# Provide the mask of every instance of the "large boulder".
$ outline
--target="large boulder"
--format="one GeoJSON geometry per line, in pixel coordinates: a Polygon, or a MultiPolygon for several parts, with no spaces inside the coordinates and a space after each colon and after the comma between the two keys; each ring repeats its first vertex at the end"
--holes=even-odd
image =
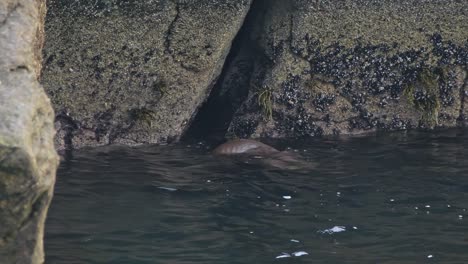
{"type": "Polygon", "coordinates": [[[157,0],[124,1],[120,0],[87,0],[83,1],[49,0],[46,21],[46,42],[44,50],[44,67],[41,81],[50,97],[56,110],[58,132],[57,143],[60,148],[118,144],[160,143],[179,139],[202,103],[206,99],[222,68],[233,41],[249,9],[251,0],[201,0],[197,1],[157,0]]]}
{"type": "Polygon", "coordinates": [[[58,158],[54,148],[54,114],[49,100],[37,80],[40,70],[42,21],[44,14],[45,1],[29,0],[2,0],[0,6],[0,163],[0,263],[27,263],[38,264],[44,262],[43,245],[43,233],[45,217],[52,195],[58,158]]]}
{"type": "Polygon", "coordinates": [[[258,3],[261,7],[255,18],[246,46],[257,51],[253,56],[238,55],[241,59],[233,58],[233,64],[225,75],[226,85],[219,90],[219,101],[228,101],[234,116],[229,128],[230,135],[240,137],[293,137],[338,134],[355,134],[379,130],[394,130],[415,128],[453,127],[464,124],[467,110],[466,76],[468,61],[468,1],[368,0],[333,1],[282,0],[264,1],[258,3]],[[239,86],[238,78],[231,78],[247,67],[250,76],[242,79],[245,83],[239,86]],[[238,103],[238,94],[246,94],[244,102],[238,103]],[[239,87],[249,87],[248,93],[239,91],[239,87]]]}

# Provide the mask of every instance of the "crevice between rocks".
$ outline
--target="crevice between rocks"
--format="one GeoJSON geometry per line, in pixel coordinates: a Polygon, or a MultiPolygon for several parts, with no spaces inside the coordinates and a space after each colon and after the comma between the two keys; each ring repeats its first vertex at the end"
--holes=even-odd
{"type": "MultiPolygon", "coordinates": [[[[164,47],[165,45],[165,52],[171,56],[174,61],[176,61],[176,59],[174,55],[174,53],[171,49],[171,38],[176,26],[177,21],[179,21],[181,14],[181,3],[177,2],[175,4],[176,14],[174,18],[171,22],[168,28],[165,38],[164,47]]],[[[181,62],[180,61],[180,66],[185,70],[194,72],[194,69],[191,68],[186,66],[181,62]]]]}
{"type": "Polygon", "coordinates": [[[255,62],[259,52],[255,41],[252,36],[253,29],[259,23],[262,18],[268,4],[268,1],[261,0],[253,1],[242,26],[233,41],[228,55],[224,63],[222,71],[219,77],[205,102],[200,108],[190,126],[180,140],[188,142],[197,142],[202,141],[215,144],[223,141],[227,130],[235,113],[240,106],[246,99],[249,92],[250,80],[253,70],[255,62]]]}
{"type": "Polygon", "coordinates": [[[173,53],[170,48],[171,44],[171,37],[173,33],[175,26],[176,22],[179,20],[180,16],[180,5],[179,3],[175,3],[176,14],[174,18],[171,22],[168,28],[165,38],[164,47],[165,45],[165,52],[170,55],[173,56],[173,53]]]}
{"type": "Polygon", "coordinates": [[[460,91],[460,111],[458,119],[459,124],[457,125],[464,127],[466,126],[466,118],[467,118],[464,113],[466,105],[465,104],[465,100],[467,96],[466,91],[467,93],[468,87],[468,69],[463,69],[465,72],[465,77],[462,85],[460,91]]]}
{"type": "Polygon", "coordinates": [[[29,72],[29,68],[25,65],[19,65],[13,68],[10,68],[9,71],[11,72],[24,71],[29,72]]]}

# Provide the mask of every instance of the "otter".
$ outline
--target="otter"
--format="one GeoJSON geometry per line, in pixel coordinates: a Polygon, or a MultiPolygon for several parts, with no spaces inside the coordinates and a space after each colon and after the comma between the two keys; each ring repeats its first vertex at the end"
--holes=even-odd
{"type": "Polygon", "coordinates": [[[258,141],[247,139],[234,139],[220,145],[213,150],[212,153],[218,156],[236,156],[259,157],[262,159],[257,159],[261,163],[273,167],[284,169],[295,169],[309,167],[311,164],[302,159],[301,156],[296,153],[289,151],[282,151],[258,141]]]}
{"type": "Polygon", "coordinates": [[[258,155],[262,156],[274,154],[278,153],[280,151],[272,147],[258,141],[247,139],[234,139],[220,145],[213,150],[213,154],[218,155],[237,155],[241,154],[254,155],[258,155]]]}

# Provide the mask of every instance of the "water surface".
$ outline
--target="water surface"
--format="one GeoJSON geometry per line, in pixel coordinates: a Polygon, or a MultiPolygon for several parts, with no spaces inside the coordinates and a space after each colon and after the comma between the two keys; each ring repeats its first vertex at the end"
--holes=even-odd
{"type": "Polygon", "coordinates": [[[62,161],[58,172],[56,189],[46,226],[46,264],[105,263],[133,264],[154,263],[188,264],[193,263],[366,263],[373,264],[392,263],[405,264],[428,263],[468,263],[468,147],[468,133],[458,130],[436,133],[397,133],[348,139],[317,139],[299,142],[279,143],[279,147],[289,146],[297,150],[312,166],[300,169],[276,168],[255,160],[222,159],[211,156],[204,145],[149,146],[132,148],[128,147],[114,147],[76,151],[69,160],[62,161]]]}

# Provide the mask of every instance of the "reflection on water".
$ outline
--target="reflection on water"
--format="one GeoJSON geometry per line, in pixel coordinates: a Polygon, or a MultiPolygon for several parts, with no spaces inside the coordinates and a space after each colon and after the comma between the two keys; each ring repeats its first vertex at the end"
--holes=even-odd
{"type": "Polygon", "coordinates": [[[46,259],[48,264],[109,263],[133,264],[146,263],[392,263],[406,264],[427,263],[468,263],[468,164],[467,160],[468,133],[457,130],[440,133],[394,133],[385,135],[350,139],[329,139],[290,142],[286,145],[298,150],[303,159],[315,165],[301,170],[283,169],[260,162],[212,157],[203,146],[151,146],[134,148],[122,147],[77,151],[72,159],[62,162],[58,174],[56,190],[46,227],[46,259]]]}

